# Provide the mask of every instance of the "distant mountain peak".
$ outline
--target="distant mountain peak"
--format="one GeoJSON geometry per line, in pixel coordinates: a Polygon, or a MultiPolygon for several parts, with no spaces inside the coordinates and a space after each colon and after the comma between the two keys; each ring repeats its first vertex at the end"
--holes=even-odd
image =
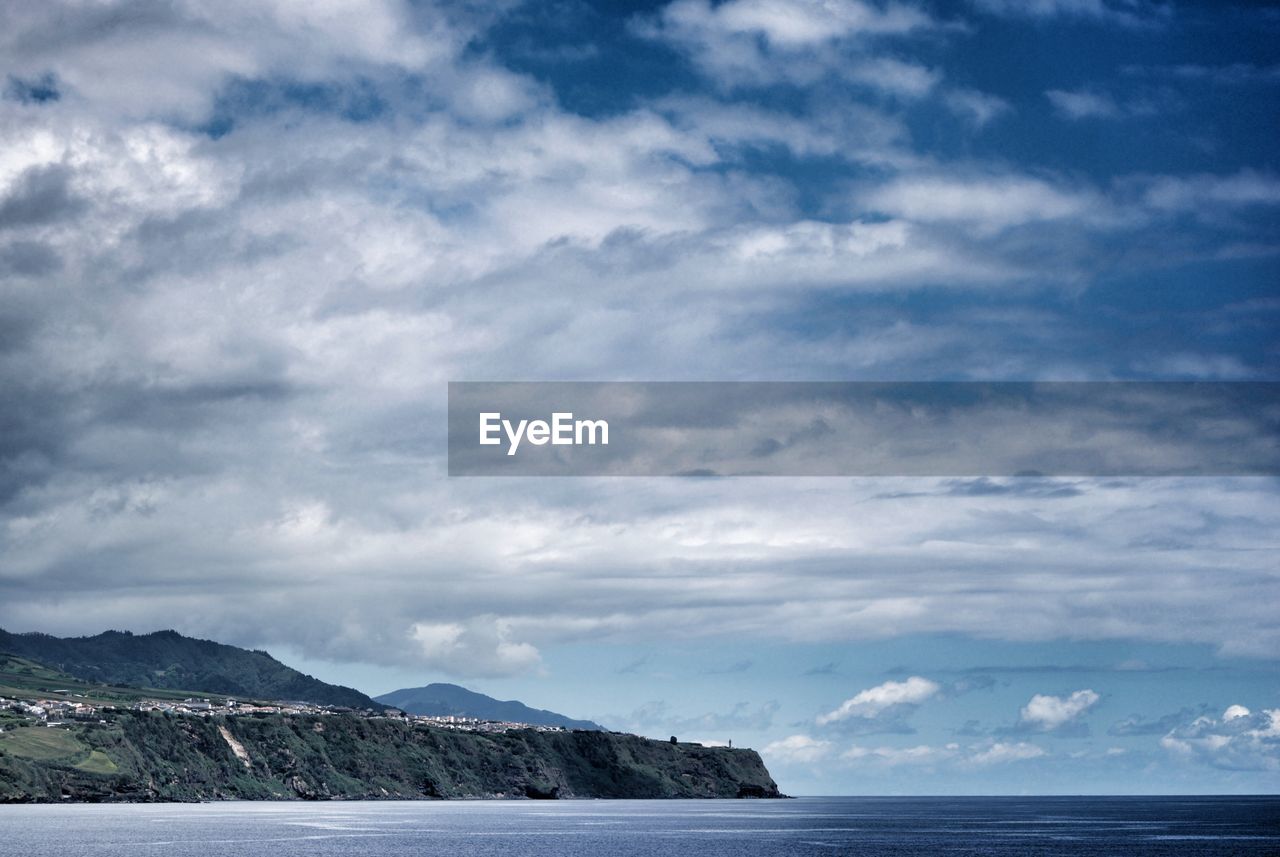
{"type": "Polygon", "coordinates": [[[604,727],[591,721],[574,719],[552,711],[532,708],[516,700],[499,700],[452,683],[433,683],[422,687],[401,689],[376,697],[376,701],[415,715],[468,717],[486,720],[498,720],[585,730],[604,731],[604,727]]]}

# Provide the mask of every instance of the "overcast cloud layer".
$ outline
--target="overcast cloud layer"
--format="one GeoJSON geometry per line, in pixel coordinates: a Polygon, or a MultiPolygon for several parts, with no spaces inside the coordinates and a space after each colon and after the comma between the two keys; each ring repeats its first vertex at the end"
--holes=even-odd
{"type": "MultiPolygon", "coordinates": [[[[959,480],[450,480],[444,476],[447,380],[1276,380],[1279,173],[1274,158],[1277,17],[1273,10],[1133,2],[938,3],[677,0],[615,14],[568,3],[120,2],[0,3],[0,585],[0,627],[66,634],[169,627],[231,643],[290,648],[318,661],[365,663],[468,678],[547,674],[558,646],[737,640],[764,647],[943,635],[1010,641],[1099,640],[1187,643],[1271,663],[1280,649],[1275,479],[959,480]],[[1048,44],[1039,65],[1018,51],[1048,44]]],[[[916,749],[839,739],[864,719],[897,723],[951,691],[924,675],[887,714],[851,685],[776,738],[778,761],[888,764],[905,758],[970,768],[1042,756],[1037,735],[1072,728],[1098,701],[1092,688],[1064,686],[1011,706],[1007,734],[916,749]]],[[[1216,712],[1162,731],[1168,753],[1201,761],[1221,732],[1240,753],[1275,761],[1274,714],[1222,715],[1229,700],[1201,700],[1216,712]]],[[[762,690],[742,712],[771,712],[762,690]]],[[[696,725],[698,710],[667,720],[696,725]]]]}

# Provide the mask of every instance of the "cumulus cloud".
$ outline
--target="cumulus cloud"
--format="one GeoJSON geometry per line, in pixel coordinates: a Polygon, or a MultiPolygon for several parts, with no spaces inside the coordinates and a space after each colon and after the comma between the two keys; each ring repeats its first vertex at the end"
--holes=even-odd
{"type": "Polygon", "coordinates": [[[766,760],[775,761],[785,764],[811,764],[827,758],[833,752],[833,744],[828,741],[813,738],[806,735],[797,734],[767,744],[761,751],[762,755],[766,760]]]}
{"type": "Polygon", "coordinates": [[[1036,693],[1021,710],[1018,724],[1020,728],[1043,732],[1062,732],[1071,727],[1078,730],[1081,726],[1080,718],[1100,701],[1101,696],[1091,689],[1082,689],[1062,697],[1036,693]]]}
{"type": "Polygon", "coordinates": [[[1170,730],[1160,741],[1162,747],[1179,757],[1227,770],[1280,772],[1280,709],[1266,709],[1255,713],[1243,705],[1232,704],[1218,717],[1203,714],[1186,724],[1170,730]]]}
{"type": "Polygon", "coordinates": [[[820,726],[838,725],[842,728],[861,732],[880,731],[911,731],[905,720],[919,705],[938,694],[942,688],[936,682],[917,676],[912,676],[903,681],[888,681],[880,685],[863,690],[846,700],[833,710],[818,716],[815,723],[820,726]]]}
{"type": "Polygon", "coordinates": [[[541,660],[538,650],[532,645],[510,639],[510,621],[495,617],[475,617],[464,624],[455,622],[440,623],[418,622],[411,627],[409,636],[421,649],[422,665],[461,675],[474,676],[498,676],[524,673],[537,666],[541,660]]]}

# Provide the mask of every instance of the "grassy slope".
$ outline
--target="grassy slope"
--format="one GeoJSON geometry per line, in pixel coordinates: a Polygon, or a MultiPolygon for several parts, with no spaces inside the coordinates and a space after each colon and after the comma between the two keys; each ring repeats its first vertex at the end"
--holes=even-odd
{"type": "Polygon", "coordinates": [[[32,660],[0,653],[0,697],[24,699],[46,699],[62,701],[108,703],[128,703],[142,699],[181,700],[192,697],[207,697],[211,695],[208,691],[130,687],[97,684],[79,679],[48,667],[32,660]]]}

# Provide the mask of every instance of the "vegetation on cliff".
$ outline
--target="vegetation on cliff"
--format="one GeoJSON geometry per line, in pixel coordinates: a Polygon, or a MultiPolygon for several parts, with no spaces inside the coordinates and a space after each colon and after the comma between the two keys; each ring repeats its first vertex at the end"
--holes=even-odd
{"type": "Polygon", "coordinates": [[[336,715],[321,717],[252,716],[217,718],[177,717],[154,712],[118,711],[105,723],[79,723],[61,728],[9,725],[0,737],[0,801],[169,801],[231,799],[395,799],[496,797],[694,798],[699,797],[777,797],[777,788],[755,751],[655,741],[632,735],[593,731],[543,732],[524,730],[487,734],[436,729],[399,720],[336,715]]]}

